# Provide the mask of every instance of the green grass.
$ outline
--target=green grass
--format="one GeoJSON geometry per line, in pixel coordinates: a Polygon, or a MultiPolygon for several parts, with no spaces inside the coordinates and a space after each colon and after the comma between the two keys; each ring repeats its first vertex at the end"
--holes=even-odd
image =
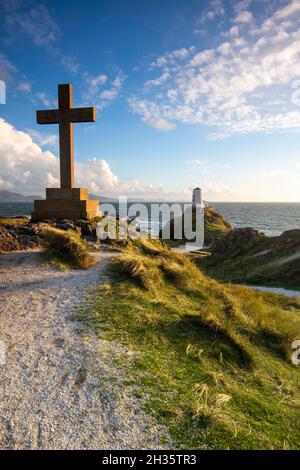
{"type": "MultiPolygon", "coordinates": [[[[282,287],[289,289],[300,290],[300,230],[296,230],[287,232],[278,237],[266,237],[262,238],[251,246],[247,245],[243,239],[235,241],[234,247],[229,245],[230,249],[224,254],[216,252],[213,245],[210,256],[204,256],[204,253],[199,253],[195,259],[196,264],[208,274],[222,282],[230,282],[240,284],[249,284],[265,286],[282,287]]],[[[222,243],[226,243],[226,236],[222,243]]]]}
{"type": "Polygon", "coordinates": [[[159,422],[168,427],[176,447],[186,449],[296,449],[300,447],[300,417],[299,410],[300,370],[291,364],[291,341],[300,337],[300,305],[299,301],[219,283],[205,276],[188,257],[174,252],[160,243],[145,240],[129,243],[111,268],[111,283],[103,284],[92,309],[86,309],[79,314],[82,321],[86,322],[99,335],[109,340],[120,342],[135,354],[120,360],[127,373],[129,386],[134,382],[134,388],[146,411],[154,415],[159,422]]]}
{"type": "MultiPolygon", "coordinates": [[[[224,217],[219,214],[213,209],[209,207],[206,207],[205,210],[204,224],[205,240],[205,245],[209,245],[215,240],[222,238],[231,230],[231,226],[224,217]]],[[[183,244],[187,241],[184,235],[184,229],[182,233],[182,238],[178,239],[174,239],[174,219],[171,219],[169,223],[170,227],[170,239],[165,240],[166,244],[171,247],[175,247],[179,246],[183,244]]],[[[192,227],[195,232],[196,229],[196,217],[193,211],[192,222],[192,227]]],[[[182,215],[182,225],[184,228],[184,219],[182,215]]],[[[159,238],[162,238],[162,229],[160,232],[159,238]]]]}
{"type": "Polygon", "coordinates": [[[95,266],[95,260],[88,250],[88,247],[85,241],[81,238],[79,234],[71,230],[66,231],[48,226],[41,235],[41,241],[44,248],[47,262],[61,269],[77,268],[80,269],[88,269],[95,266]]]}

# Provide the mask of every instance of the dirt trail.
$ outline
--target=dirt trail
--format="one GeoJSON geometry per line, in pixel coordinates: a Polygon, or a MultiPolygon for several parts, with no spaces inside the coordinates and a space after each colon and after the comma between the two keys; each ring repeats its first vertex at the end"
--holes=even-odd
{"type": "Polygon", "coordinates": [[[42,263],[40,252],[15,252],[0,255],[0,339],[6,345],[6,365],[0,365],[0,449],[119,449],[160,448],[160,436],[166,432],[159,428],[153,420],[142,412],[139,405],[122,384],[125,374],[115,366],[114,358],[119,355],[129,354],[120,345],[97,338],[75,319],[75,309],[90,298],[93,292],[105,278],[104,270],[111,256],[107,253],[97,253],[97,267],[87,271],[75,270],[61,271],[42,263]]]}

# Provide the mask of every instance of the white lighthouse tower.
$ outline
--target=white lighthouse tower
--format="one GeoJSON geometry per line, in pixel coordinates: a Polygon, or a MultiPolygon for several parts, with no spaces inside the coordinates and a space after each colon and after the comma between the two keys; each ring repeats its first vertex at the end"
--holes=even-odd
{"type": "Polygon", "coordinates": [[[200,205],[202,206],[203,205],[202,194],[202,189],[198,187],[193,189],[193,193],[192,204],[193,208],[200,205]]]}

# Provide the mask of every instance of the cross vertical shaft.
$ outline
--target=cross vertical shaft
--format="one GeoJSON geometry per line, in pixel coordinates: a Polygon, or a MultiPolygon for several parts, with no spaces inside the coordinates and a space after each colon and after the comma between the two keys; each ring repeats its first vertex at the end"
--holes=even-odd
{"type": "Polygon", "coordinates": [[[37,111],[37,124],[59,124],[59,136],[60,158],[60,172],[61,188],[74,188],[74,157],[73,134],[73,123],[88,122],[96,122],[96,111],[94,107],[82,108],[73,108],[72,91],[72,84],[62,84],[58,86],[58,109],[37,111]]]}
{"type": "Polygon", "coordinates": [[[61,121],[59,124],[59,136],[60,158],[60,170],[61,188],[74,188],[74,157],[73,134],[73,123],[68,118],[68,112],[72,107],[72,86],[68,84],[63,85],[59,85],[58,98],[59,109],[61,113],[61,121]]]}

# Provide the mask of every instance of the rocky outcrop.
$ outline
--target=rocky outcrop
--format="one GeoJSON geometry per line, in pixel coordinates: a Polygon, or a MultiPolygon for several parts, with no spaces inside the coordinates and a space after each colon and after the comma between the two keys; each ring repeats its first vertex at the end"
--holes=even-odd
{"type": "Polygon", "coordinates": [[[0,253],[1,253],[20,250],[21,248],[20,244],[17,238],[10,233],[10,231],[5,228],[0,226],[0,253]]]}
{"type": "Polygon", "coordinates": [[[268,286],[278,286],[296,289],[300,289],[300,230],[293,230],[285,232],[281,235],[276,237],[268,237],[262,233],[252,228],[245,228],[232,230],[222,239],[214,243],[211,248],[211,252],[210,256],[203,257],[196,260],[198,266],[205,270],[207,274],[216,278],[221,281],[245,284],[256,284],[268,286]]]}
{"type": "MultiPolygon", "coordinates": [[[[206,207],[204,215],[204,245],[211,245],[215,241],[225,236],[232,228],[229,222],[225,218],[210,207],[206,207]]],[[[171,219],[169,223],[165,227],[162,231],[162,228],[159,233],[159,238],[163,239],[163,233],[167,233],[170,228],[170,236],[169,240],[164,240],[168,243],[170,240],[172,246],[179,245],[191,240],[186,240],[184,233],[184,217],[182,214],[181,219],[182,227],[182,231],[181,238],[175,238],[174,231],[174,227],[176,219],[171,219]],[[165,231],[166,227],[168,229],[165,231]]],[[[195,230],[196,218],[194,211],[193,212],[192,220],[193,226],[193,230],[195,230]]]]}
{"type": "Polygon", "coordinates": [[[72,230],[76,232],[84,238],[92,242],[96,242],[96,226],[99,219],[89,220],[69,220],[65,219],[61,220],[55,220],[51,219],[40,222],[33,222],[23,217],[21,218],[0,218],[0,253],[19,250],[26,250],[41,247],[41,238],[47,228],[52,227],[64,230],[72,230]]]}
{"type": "Polygon", "coordinates": [[[235,257],[240,255],[245,254],[256,247],[260,242],[266,238],[265,234],[251,227],[245,228],[239,228],[231,230],[221,238],[215,241],[214,242],[211,248],[214,255],[221,257],[235,257]]]}

